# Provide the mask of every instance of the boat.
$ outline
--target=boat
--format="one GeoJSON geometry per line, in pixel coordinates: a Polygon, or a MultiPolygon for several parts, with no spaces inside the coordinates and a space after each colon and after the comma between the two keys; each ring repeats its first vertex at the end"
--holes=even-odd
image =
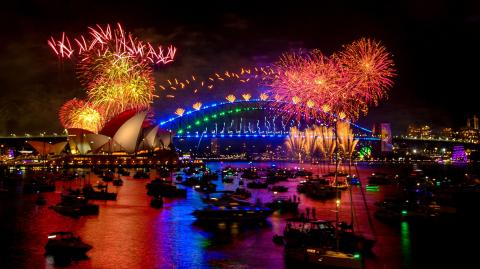
{"type": "Polygon", "coordinates": [[[324,248],[322,247],[303,247],[297,248],[285,247],[284,252],[288,262],[290,261],[295,262],[297,266],[298,262],[307,264],[309,267],[314,266],[330,268],[363,268],[363,263],[360,254],[351,254],[324,248]]]}
{"type": "Polygon", "coordinates": [[[235,176],[231,175],[227,175],[223,177],[222,178],[222,182],[225,183],[233,183],[233,182],[235,178],[235,176]]]}
{"type": "Polygon", "coordinates": [[[109,192],[108,191],[108,185],[100,184],[96,185],[95,187],[100,190],[96,191],[91,185],[87,185],[82,189],[83,193],[87,199],[96,200],[116,200],[117,198],[117,193],[109,192]]]}
{"type": "Polygon", "coordinates": [[[157,196],[153,198],[152,198],[150,202],[150,206],[154,208],[159,208],[163,207],[163,200],[161,196],[157,196]]]}
{"type": "Polygon", "coordinates": [[[246,222],[263,221],[274,212],[272,209],[266,207],[246,206],[217,206],[209,205],[204,208],[200,210],[196,210],[192,213],[197,219],[199,221],[224,222],[246,222]]]}
{"type": "Polygon", "coordinates": [[[298,209],[299,201],[295,201],[290,198],[289,199],[282,197],[277,197],[279,198],[275,198],[272,202],[269,202],[264,205],[272,209],[281,211],[282,212],[294,212],[298,211],[298,209]]]}
{"type": "Polygon", "coordinates": [[[163,197],[186,197],[187,193],[185,189],[180,189],[171,183],[160,179],[156,179],[151,181],[151,182],[146,184],[147,191],[147,195],[150,195],[155,196],[159,195],[163,197]]]}
{"type": "Polygon", "coordinates": [[[268,184],[263,182],[257,181],[253,181],[255,182],[251,182],[247,183],[247,187],[249,188],[256,189],[267,188],[268,186],[268,184]]]}
{"type": "Polygon", "coordinates": [[[99,212],[99,206],[97,205],[88,203],[88,198],[87,200],[85,196],[77,194],[71,194],[67,195],[62,195],[61,202],[56,205],[49,207],[58,213],[64,215],[76,217],[80,216],[91,215],[97,215],[99,212]]]}
{"type": "Polygon", "coordinates": [[[231,196],[234,198],[242,200],[245,200],[251,197],[252,196],[251,192],[250,192],[244,188],[240,187],[239,186],[231,196]]]}
{"type": "Polygon", "coordinates": [[[388,175],[384,173],[380,172],[373,172],[368,178],[368,184],[371,185],[380,185],[393,183],[393,179],[388,175]]]}
{"type": "Polygon", "coordinates": [[[287,192],[288,190],[288,188],[284,186],[278,185],[276,186],[272,186],[270,189],[270,191],[277,192],[287,192]]]}
{"type": "Polygon", "coordinates": [[[137,170],[134,175],[133,178],[138,179],[149,179],[150,177],[149,173],[146,172],[142,170],[137,170]]]}
{"type": "Polygon", "coordinates": [[[122,167],[119,167],[117,172],[119,172],[117,173],[123,176],[130,176],[130,172],[126,169],[122,167]]]}
{"type": "Polygon", "coordinates": [[[306,195],[312,198],[319,199],[331,199],[336,197],[338,192],[337,192],[336,188],[333,187],[328,185],[324,185],[323,183],[319,183],[315,181],[309,182],[311,181],[307,181],[307,183],[305,183],[305,191],[306,195]]]}
{"type": "Polygon", "coordinates": [[[283,235],[284,242],[287,247],[321,247],[329,249],[336,249],[338,245],[337,251],[353,254],[354,253],[358,253],[371,254],[372,249],[375,241],[354,233],[352,229],[352,225],[349,225],[344,222],[340,222],[335,226],[335,221],[316,219],[309,219],[304,217],[287,219],[287,223],[283,235]]]}
{"type": "Polygon", "coordinates": [[[115,186],[122,186],[123,184],[123,180],[119,178],[118,178],[114,180],[113,179],[112,184],[115,186]]]}
{"type": "Polygon", "coordinates": [[[217,185],[209,182],[202,181],[199,185],[195,185],[194,188],[197,191],[208,193],[211,193],[216,191],[216,189],[217,185]]]}
{"type": "Polygon", "coordinates": [[[83,242],[80,237],[75,235],[71,232],[59,231],[61,232],[56,232],[48,234],[48,241],[45,247],[46,255],[54,255],[52,256],[58,255],[62,256],[63,255],[73,256],[78,255],[83,255],[91,249],[92,249],[92,246],[83,242]]]}
{"type": "Polygon", "coordinates": [[[195,186],[200,184],[200,182],[199,178],[195,176],[190,176],[192,177],[189,177],[180,183],[179,184],[186,186],[191,186],[189,187],[195,186]]]}
{"type": "Polygon", "coordinates": [[[257,174],[256,168],[252,167],[244,170],[241,176],[242,178],[247,179],[258,179],[259,177],[258,172],[257,174]]]}
{"type": "Polygon", "coordinates": [[[234,192],[232,191],[216,191],[218,192],[211,193],[207,193],[207,197],[202,198],[202,201],[205,203],[214,205],[219,206],[237,206],[241,205],[245,206],[249,206],[251,203],[245,200],[240,199],[236,198],[233,196],[234,192]],[[217,193],[223,194],[219,197],[213,197],[211,196],[217,193]]]}
{"type": "Polygon", "coordinates": [[[114,172],[111,170],[107,170],[102,173],[101,177],[104,182],[112,182],[114,179],[114,172]]]}

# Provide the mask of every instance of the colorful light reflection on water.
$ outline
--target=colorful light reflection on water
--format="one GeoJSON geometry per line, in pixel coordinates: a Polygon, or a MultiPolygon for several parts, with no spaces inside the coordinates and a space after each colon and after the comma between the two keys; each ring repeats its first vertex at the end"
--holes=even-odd
{"type": "MultiPolygon", "coordinates": [[[[122,187],[116,188],[118,192],[118,200],[105,202],[97,201],[100,207],[100,215],[75,219],[59,215],[46,206],[38,206],[33,203],[36,196],[19,194],[12,196],[1,195],[0,215],[2,220],[1,226],[4,238],[1,243],[2,268],[50,268],[54,266],[51,259],[43,255],[48,232],[63,230],[70,230],[79,234],[85,242],[92,244],[94,248],[88,253],[89,259],[70,264],[68,268],[274,268],[286,268],[283,256],[283,246],[275,245],[272,241],[272,236],[283,232],[286,216],[275,212],[266,224],[255,226],[222,223],[205,227],[195,223],[195,219],[191,214],[195,209],[203,207],[202,196],[191,188],[187,188],[187,199],[165,199],[164,208],[154,209],[149,206],[150,197],[146,195],[145,184],[149,181],[126,178],[122,187]]],[[[408,256],[409,250],[404,243],[408,242],[409,234],[399,234],[396,228],[385,225],[374,220],[377,243],[374,249],[377,258],[366,261],[366,268],[402,268],[402,259],[408,256]]],[[[316,207],[317,218],[335,219],[335,200],[316,201],[300,195],[302,212],[308,207],[316,207]]],[[[357,225],[356,232],[372,233],[368,223],[361,193],[358,189],[353,189],[357,225]]],[[[340,219],[350,221],[349,198],[346,192],[340,206],[340,219]]],[[[384,188],[379,192],[366,192],[367,202],[371,212],[374,208],[373,203],[383,198],[384,188]]],[[[266,202],[272,198],[272,194],[267,189],[252,190],[252,202],[258,198],[266,202]]],[[[57,193],[46,193],[48,205],[58,203],[60,190],[71,185],[58,182],[57,193]]],[[[230,165],[240,167],[247,167],[251,164],[246,163],[210,163],[209,165],[214,171],[230,165]]],[[[297,179],[280,184],[289,187],[289,195],[296,194],[297,179]]],[[[233,184],[223,184],[218,180],[219,189],[233,190],[238,186],[238,180],[233,184]]],[[[360,169],[360,173],[363,179],[372,169],[360,169]]],[[[281,167],[295,168],[298,164],[276,164],[281,167]]],[[[271,162],[254,165],[270,167],[271,162]]],[[[93,176],[90,180],[94,182],[98,179],[93,176]]]]}

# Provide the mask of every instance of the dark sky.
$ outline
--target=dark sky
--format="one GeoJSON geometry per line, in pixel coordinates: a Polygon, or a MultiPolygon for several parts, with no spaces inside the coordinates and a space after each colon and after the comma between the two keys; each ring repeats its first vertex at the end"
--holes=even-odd
{"type": "Polygon", "coordinates": [[[318,3],[327,1],[210,1],[151,1],[58,1],[18,1],[19,3],[2,4],[0,15],[1,24],[0,61],[0,134],[62,130],[56,116],[62,103],[74,97],[84,97],[84,93],[75,77],[71,62],[58,62],[47,46],[46,41],[51,35],[58,36],[63,31],[75,34],[84,34],[87,26],[118,22],[141,38],[160,44],[173,44],[179,49],[175,63],[155,71],[157,80],[196,73],[207,73],[260,62],[265,63],[273,61],[284,51],[297,48],[318,48],[328,55],[343,45],[361,37],[370,37],[381,41],[393,55],[399,73],[388,99],[378,107],[370,109],[369,115],[359,120],[366,125],[382,121],[391,122],[395,132],[403,131],[408,123],[431,123],[437,127],[449,126],[458,127],[465,125],[466,118],[479,112],[478,99],[474,97],[478,86],[480,52],[480,2],[440,1],[334,1],[330,4],[318,3]]]}

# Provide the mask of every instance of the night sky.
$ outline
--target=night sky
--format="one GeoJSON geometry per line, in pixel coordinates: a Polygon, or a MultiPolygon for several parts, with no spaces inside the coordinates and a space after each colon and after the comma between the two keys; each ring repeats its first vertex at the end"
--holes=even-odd
{"type": "MultiPolygon", "coordinates": [[[[46,42],[50,36],[59,36],[63,31],[74,34],[84,34],[88,26],[119,22],[141,39],[165,45],[172,44],[179,49],[174,63],[156,70],[155,75],[158,81],[171,77],[184,77],[190,74],[208,74],[219,70],[234,69],[244,65],[273,62],[284,51],[300,48],[318,48],[328,55],[340,49],[342,45],[364,36],[381,41],[393,55],[398,74],[388,99],[378,107],[372,107],[368,116],[360,118],[360,122],[367,126],[375,122],[391,122],[395,132],[403,132],[409,123],[431,123],[436,127],[452,126],[456,128],[464,126],[467,118],[479,112],[478,98],[474,98],[478,85],[480,53],[480,2],[438,1],[351,1],[332,1],[336,4],[313,4],[321,1],[210,1],[197,1],[195,5],[187,1],[132,1],[121,3],[117,1],[57,1],[22,1],[18,3],[3,4],[0,13],[1,26],[0,59],[0,134],[47,131],[58,132],[62,130],[57,118],[57,112],[62,103],[74,97],[84,97],[84,92],[75,76],[73,65],[69,61],[60,62],[51,52],[46,42]]],[[[161,106],[158,99],[155,108],[162,115],[161,106]]]]}

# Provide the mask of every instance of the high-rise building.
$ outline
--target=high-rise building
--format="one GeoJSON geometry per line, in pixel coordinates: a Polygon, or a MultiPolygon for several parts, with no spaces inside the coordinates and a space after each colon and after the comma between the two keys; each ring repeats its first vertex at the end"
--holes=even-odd
{"type": "Polygon", "coordinates": [[[477,115],[475,115],[471,118],[467,118],[467,127],[468,129],[472,128],[476,130],[479,130],[479,119],[477,115]]]}

